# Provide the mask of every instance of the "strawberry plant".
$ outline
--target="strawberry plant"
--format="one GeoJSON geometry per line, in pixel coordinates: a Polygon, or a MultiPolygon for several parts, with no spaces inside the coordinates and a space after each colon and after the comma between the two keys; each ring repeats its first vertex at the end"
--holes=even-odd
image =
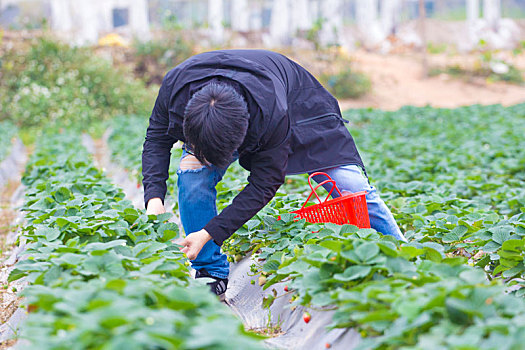
{"type": "Polygon", "coordinates": [[[183,255],[171,240],[179,233],[177,225],[167,222],[169,215],[147,216],[125,200],[122,191],[114,186],[92,165],[86,151],[78,146],[78,136],[57,135],[44,138],[33,155],[23,179],[27,192],[24,209],[28,223],[22,231],[27,243],[26,259],[19,261],[9,277],[10,282],[23,277],[31,284],[22,291],[27,307],[31,312],[21,331],[21,336],[40,349],[83,348],[95,349],[104,348],[142,349],[147,348],[181,348],[194,349],[261,348],[252,335],[247,334],[238,320],[209,291],[206,285],[190,279],[183,255]]]}
{"type": "MultiPolygon", "coordinates": [[[[140,185],[142,182],[142,165],[141,154],[148,123],[148,119],[138,116],[120,116],[113,118],[109,124],[111,131],[108,141],[108,145],[111,153],[111,158],[121,167],[128,171],[133,179],[140,185]]],[[[168,185],[168,193],[175,197],[176,191],[176,173],[182,152],[181,147],[174,147],[172,150],[172,156],[170,162],[168,185]]]]}
{"type": "MultiPolygon", "coordinates": [[[[503,290],[513,285],[515,296],[522,296],[521,283],[523,276],[523,236],[525,232],[525,193],[522,185],[525,178],[525,146],[520,130],[524,128],[525,104],[512,107],[471,107],[454,110],[438,110],[427,108],[406,108],[396,113],[364,110],[352,112],[350,119],[362,127],[352,130],[359,144],[364,144],[365,154],[371,157],[368,173],[379,177],[374,179],[412,243],[400,245],[387,237],[382,238],[372,231],[347,227],[337,228],[332,225],[304,225],[283,214],[302,203],[293,195],[279,196],[229,240],[224,248],[233,253],[247,254],[253,250],[258,261],[252,272],[264,271],[268,276],[265,288],[270,288],[275,282],[284,281],[296,293],[295,302],[312,307],[336,309],[333,327],[357,327],[367,339],[361,348],[390,348],[397,344],[413,345],[425,348],[433,341],[445,347],[453,347],[462,343],[489,349],[497,338],[511,334],[515,339],[523,327],[520,312],[508,313],[507,306],[522,300],[503,295],[503,290]],[[487,326],[493,316],[502,320],[502,331],[496,331],[487,326]],[[465,308],[469,303],[474,306],[458,311],[457,304],[465,308]],[[423,300],[435,301],[425,308],[423,300]],[[277,215],[281,215],[282,221],[274,220],[277,215]],[[477,309],[483,301],[486,308],[477,309]],[[486,277],[498,282],[488,283],[486,277]],[[362,260],[359,254],[372,260],[362,260]],[[447,336],[437,336],[447,331],[447,336]],[[483,150],[474,154],[473,149],[483,150]]],[[[288,194],[307,190],[303,179],[294,177],[295,186],[288,194]]],[[[519,340],[512,340],[506,348],[519,347],[519,340]]],[[[270,305],[275,297],[269,296],[264,305],[270,305]]]]}
{"type": "MultiPolygon", "coordinates": [[[[290,176],[271,202],[224,243],[223,248],[233,262],[252,254],[251,273],[262,275],[258,282],[268,289],[281,282],[284,286],[263,301],[267,307],[277,298],[291,297],[292,305],[303,305],[309,308],[335,310],[332,327],[357,328],[363,338],[361,349],[431,348],[497,348],[516,349],[521,347],[520,335],[524,330],[522,306],[525,248],[525,145],[522,132],[525,128],[525,104],[510,107],[492,106],[474,106],[455,109],[439,109],[406,107],[396,112],[357,110],[345,113],[351,122],[353,134],[363,154],[372,183],[379,189],[410,242],[405,245],[370,229],[359,229],[351,225],[313,224],[295,220],[289,212],[301,206],[309,191],[305,176],[290,176]]],[[[219,210],[224,208],[245,185],[246,172],[235,162],[217,186],[219,210]]]]}

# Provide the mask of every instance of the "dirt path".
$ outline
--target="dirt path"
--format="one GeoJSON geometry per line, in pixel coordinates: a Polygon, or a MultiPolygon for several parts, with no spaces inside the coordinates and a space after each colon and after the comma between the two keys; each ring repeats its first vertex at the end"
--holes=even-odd
{"type": "MultiPolygon", "coordinates": [[[[372,80],[373,91],[367,95],[357,100],[340,100],[341,109],[374,107],[389,110],[395,110],[405,105],[442,107],[451,108],[464,105],[481,104],[497,104],[510,105],[525,102],[525,86],[520,86],[502,83],[487,84],[483,81],[470,83],[442,75],[437,77],[422,79],[422,70],[419,58],[414,55],[384,55],[362,51],[351,54],[355,68],[367,73],[372,80]]],[[[430,62],[443,63],[443,56],[431,57],[430,62]]]]}
{"type": "MultiPolygon", "coordinates": [[[[4,324],[10,320],[13,315],[18,309],[20,299],[17,295],[17,290],[18,283],[9,283],[7,280],[12,265],[15,261],[13,259],[13,253],[16,248],[9,240],[8,236],[17,229],[15,221],[18,215],[17,211],[13,206],[11,199],[14,193],[20,187],[20,180],[16,179],[9,182],[6,186],[1,189],[0,196],[0,241],[1,257],[2,263],[0,267],[0,281],[1,285],[0,294],[0,324],[4,324]]],[[[11,339],[0,342],[0,349],[8,349],[16,343],[16,339],[11,339]]]]}

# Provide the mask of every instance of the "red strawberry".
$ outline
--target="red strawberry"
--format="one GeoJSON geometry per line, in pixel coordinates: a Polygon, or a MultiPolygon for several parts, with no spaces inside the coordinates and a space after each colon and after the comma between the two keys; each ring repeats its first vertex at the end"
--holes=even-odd
{"type": "Polygon", "coordinates": [[[329,343],[325,343],[325,348],[328,348],[326,349],[331,348],[331,344],[329,343]]]}
{"type": "Polygon", "coordinates": [[[311,315],[307,312],[306,311],[303,315],[303,319],[305,323],[309,323],[311,319],[311,315]]]}
{"type": "Polygon", "coordinates": [[[285,285],[284,290],[286,292],[290,291],[289,290],[287,285],[285,285]]]}

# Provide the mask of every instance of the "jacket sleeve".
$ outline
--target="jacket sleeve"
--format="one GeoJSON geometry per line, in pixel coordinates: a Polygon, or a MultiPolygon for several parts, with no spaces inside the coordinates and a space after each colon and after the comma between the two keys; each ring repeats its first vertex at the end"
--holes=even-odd
{"type": "Polygon", "coordinates": [[[280,186],[284,183],[290,149],[290,128],[288,116],[285,116],[276,127],[264,148],[252,156],[251,167],[251,171],[248,180],[248,184],[220,214],[212,219],[204,228],[212,237],[215,243],[220,245],[247,221],[263,208],[275,195],[280,186]]]}
{"type": "Polygon", "coordinates": [[[169,176],[168,170],[169,168],[171,148],[178,139],[168,134],[169,120],[169,115],[167,106],[169,99],[166,86],[163,82],[149,121],[142,154],[142,169],[145,207],[150,199],[158,197],[163,201],[165,197],[167,189],[166,182],[169,176]]]}

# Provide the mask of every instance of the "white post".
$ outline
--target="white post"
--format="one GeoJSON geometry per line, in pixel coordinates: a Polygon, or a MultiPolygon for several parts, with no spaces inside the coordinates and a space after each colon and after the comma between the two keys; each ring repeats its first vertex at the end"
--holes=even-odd
{"type": "Polygon", "coordinates": [[[224,37],[223,18],[223,0],[208,0],[208,20],[210,36],[211,40],[215,43],[221,43],[224,37]]]}
{"type": "Polygon", "coordinates": [[[370,26],[371,23],[377,20],[378,0],[356,0],[356,19],[359,25],[365,29],[370,26]]]}
{"type": "Polygon", "coordinates": [[[378,21],[378,0],[356,0],[356,19],[358,28],[363,41],[363,46],[373,47],[379,44],[385,37],[385,33],[382,29],[380,24],[378,21]]]}
{"type": "Polygon", "coordinates": [[[250,19],[249,17],[250,26],[250,30],[252,30],[257,31],[262,29],[263,25],[262,21],[263,5],[261,2],[257,1],[250,3],[251,12],[250,19]]]}
{"type": "Polygon", "coordinates": [[[251,12],[250,14],[250,9],[248,5],[248,0],[232,0],[231,5],[231,24],[232,30],[236,31],[245,32],[250,30],[250,21],[249,23],[251,12]]]}
{"type": "Polygon", "coordinates": [[[149,26],[148,9],[147,0],[134,0],[132,3],[130,0],[130,27],[132,28],[133,34],[140,38],[141,40],[145,40],[149,39],[150,35],[149,26]]]}
{"type": "Polygon", "coordinates": [[[321,4],[321,15],[323,20],[322,29],[320,35],[321,42],[325,45],[336,45],[341,44],[342,31],[343,27],[342,4],[342,0],[323,0],[321,4]]]}
{"type": "Polygon", "coordinates": [[[479,18],[479,0],[466,0],[466,8],[467,22],[470,24],[475,23],[479,18]]]}
{"type": "Polygon", "coordinates": [[[501,15],[501,0],[484,0],[484,4],[483,11],[484,18],[492,29],[496,31],[498,30],[499,22],[501,15]]]}
{"type": "Polygon", "coordinates": [[[290,41],[290,29],[291,31],[290,21],[289,0],[273,0],[271,16],[270,28],[271,46],[278,46],[286,44],[290,41]]]}
{"type": "Polygon", "coordinates": [[[291,13],[292,31],[299,30],[306,30],[310,28],[312,24],[312,17],[310,11],[309,0],[294,0],[292,9],[291,13]]]}
{"type": "Polygon", "coordinates": [[[51,28],[56,31],[63,32],[69,31],[73,29],[73,24],[72,15],[70,4],[67,0],[52,0],[50,4],[51,6],[51,28]]]}
{"type": "Polygon", "coordinates": [[[479,20],[479,12],[480,8],[479,0],[466,0],[466,12],[467,22],[466,22],[468,37],[468,43],[466,43],[465,49],[470,50],[474,48],[478,43],[479,40],[477,30],[477,24],[479,20]]]}
{"type": "Polygon", "coordinates": [[[70,8],[71,17],[75,18],[75,28],[78,28],[78,32],[74,39],[77,44],[80,45],[93,44],[97,42],[99,33],[100,25],[101,22],[97,12],[97,6],[93,6],[93,4],[82,1],[76,4],[77,6],[70,8]]]}
{"type": "Polygon", "coordinates": [[[400,14],[401,10],[401,4],[400,0],[382,0],[381,7],[381,11],[380,16],[382,28],[386,35],[390,35],[394,33],[399,23],[400,14]]]}

